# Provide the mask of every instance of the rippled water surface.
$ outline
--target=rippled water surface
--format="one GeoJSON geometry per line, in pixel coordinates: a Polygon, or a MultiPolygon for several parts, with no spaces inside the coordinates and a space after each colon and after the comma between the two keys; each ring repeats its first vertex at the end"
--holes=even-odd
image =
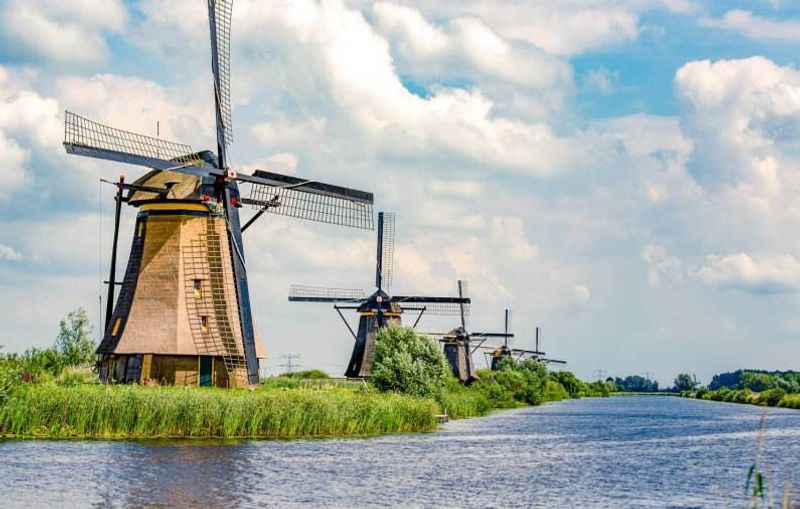
{"type": "MultiPolygon", "coordinates": [[[[606,399],[585,399],[497,413],[489,417],[451,422],[435,433],[348,439],[218,442],[0,441],[0,507],[463,507],[706,508],[743,507],[744,482],[755,452],[762,408],[664,397],[618,397],[606,399]]],[[[781,484],[792,474],[800,484],[800,411],[773,409],[769,412],[762,456],[773,478],[781,484]]]]}

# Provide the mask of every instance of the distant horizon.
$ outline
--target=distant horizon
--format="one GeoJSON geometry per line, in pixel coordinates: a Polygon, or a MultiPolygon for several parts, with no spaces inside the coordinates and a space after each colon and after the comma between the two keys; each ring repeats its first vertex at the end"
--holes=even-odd
{"type": "MultiPolygon", "coordinates": [[[[532,348],[534,326],[543,326],[542,349],[583,380],[593,380],[598,369],[619,377],[649,373],[664,387],[683,372],[708,383],[715,374],[743,369],[800,370],[800,246],[797,190],[800,186],[800,6],[778,1],[727,1],[724,7],[701,0],[550,0],[531,5],[496,0],[379,2],[344,0],[268,3],[234,0],[232,38],[233,168],[241,172],[264,169],[374,192],[376,211],[397,211],[395,293],[456,294],[456,279],[468,280],[473,303],[468,325],[473,329],[501,329],[503,309],[512,308],[513,347],[532,348]]],[[[191,144],[196,151],[215,147],[205,1],[89,0],[73,7],[44,0],[0,0],[0,158],[6,163],[0,201],[0,353],[51,346],[61,318],[80,305],[87,310],[98,335],[104,313],[113,217],[113,187],[99,182],[124,173],[130,181],[144,175],[142,168],[67,156],[62,145],[65,109],[122,129],[191,144]]],[[[372,289],[375,234],[266,214],[244,236],[255,324],[271,356],[264,365],[269,374],[279,373],[282,354],[298,353],[300,366],[342,375],[354,342],[331,306],[288,303],[290,284],[372,289]]],[[[124,207],[117,274],[124,272],[136,210],[124,207]]],[[[457,325],[454,317],[423,317],[419,330],[448,330],[457,325]]]]}

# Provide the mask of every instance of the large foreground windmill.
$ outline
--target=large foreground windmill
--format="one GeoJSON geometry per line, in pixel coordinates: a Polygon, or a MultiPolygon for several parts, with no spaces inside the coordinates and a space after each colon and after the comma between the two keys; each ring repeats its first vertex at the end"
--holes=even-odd
{"type": "Polygon", "coordinates": [[[101,377],[107,381],[155,381],[187,385],[245,386],[258,383],[258,359],[266,356],[253,324],[242,232],[265,212],[371,230],[373,194],[259,170],[250,175],[238,174],[227,165],[227,146],[232,141],[229,68],[231,13],[231,0],[208,0],[216,122],[217,152],[192,150],[189,146],[112,128],[66,112],[64,145],[68,153],[147,167],[153,169],[131,184],[119,178],[105,334],[97,353],[101,355],[101,377]],[[138,207],[132,246],[119,296],[114,307],[116,251],[121,202],[138,207]],[[239,209],[244,203],[258,211],[243,227],[240,223],[239,209]],[[249,185],[249,198],[241,197],[239,184],[249,185]]]}
{"type": "Polygon", "coordinates": [[[367,297],[365,291],[333,288],[295,285],[291,287],[289,300],[295,302],[321,302],[332,303],[355,340],[355,345],[345,375],[349,377],[370,377],[372,372],[372,363],[377,333],[381,328],[390,324],[401,324],[401,315],[405,312],[410,311],[419,312],[415,326],[424,313],[445,316],[469,312],[470,301],[469,297],[391,296],[386,292],[391,291],[393,275],[393,266],[395,215],[390,213],[386,214],[381,212],[378,216],[377,257],[375,276],[375,291],[367,297]],[[356,310],[360,315],[357,333],[353,330],[341,312],[342,309],[356,310]],[[346,305],[335,305],[340,302],[346,305]]]}
{"type": "MultiPolygon", "coordinates": [[[[484,332],[468,332],[466,324],[466,314],[462,306],[460,313],[460,326],[447,333],[441,334],[431,333],[430,335],[436,338],[442,343],[444,354],[450,366],[454,376],[463,383],[468,385],[478,379],[472,357],[473,353],[482,347],[487,340],[496,339],[503,339],[507,345],[508,338],[513,338],[514,334],[508,332],[507,327],[504,333],[484,332]]],[[[466,282],[458,281],[459,296],[463,297],[466,293],[466,282]]]]}

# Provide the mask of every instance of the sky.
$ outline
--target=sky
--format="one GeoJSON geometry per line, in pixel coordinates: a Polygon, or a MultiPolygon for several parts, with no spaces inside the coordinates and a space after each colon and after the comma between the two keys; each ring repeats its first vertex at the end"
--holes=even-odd
{"type": "MultiPolygon", "coordinates": [[[[233,166],[240,171],[267,169],[375,192],[377,210],[397,212],[394,292],[453,295],[459,278],[468,280],[473,304],[469,322],[473,330],[502,329],[504,308],[512,309],[513,346],[532,348],[534,326],[542,326],[542,349],[580,376],[650,374],[665,385],[683,371],[706,383],[714,373],[741,368],[800,369],[800,203],[796,200],[800,182],[800,3],[787,1],[613,0],[455,0],[384,2],[353,0],[235,0],[232,31],[233,166]]],[[[142,176],[144,169],[66,155],[62,147],[64,109],[128,130],[160,136],[204,149],[215,146],[206,3],[200,0],[0,0],[0,160],[4,161],[0,201],[0,340],[5,352],[52,345],[60,317],[82,305],[100,325],[111,244],[114,189],[98,180],[142,176]]],[[[343,374],[354,341],[328,305],[288,303],[290,283],[372,290],[375,234],[271,215],[260,219],[244,236],[256,326],[270,353],[265,369],[277,372],[285,354],[298,353],[302,366],[343,374]]],[[[136,210],[125,208],[120,243],[123,271],[136,210]]],[[[424,317],[419,329],[438,332],[456,326],[452,318],[424,317]]]]}

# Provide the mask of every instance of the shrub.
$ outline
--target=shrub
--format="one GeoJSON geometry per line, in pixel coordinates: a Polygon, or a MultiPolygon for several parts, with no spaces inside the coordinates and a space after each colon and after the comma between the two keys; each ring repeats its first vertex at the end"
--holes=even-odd
{"type": "Polygon", "coordinates": [[[786,394],[785,390],[778,388],[769,389],[761,393],[756,400],[756,404],[763,406],[771,406],[769,407],[777,406],[786,394]]]}
{"type": "Polygon", "coordinates": [[[554,372],[550,372],[549,375],[550,379],[562,385],[569,395],[570,398],[578,398],[586,392],[586,385],[572,373],[567,371],[558,371],[554,372]]]}
{"type": "Polygon", "coordinates": [[[392,391],[422,397],[435,397],[441,395],[446,382],[451,376],[450,369],[444,356],[438,348],[430,339],[416,334],[412,329],[395,326],[391,326],[381,330],[378,334],[375,349],[371,384],[381,391],[392,391]]]}
{"type": "Polygon", "coordinates": [[[695,396],[695,398],[700,399],[707,399],[707,397],[710,391],[707,387],[701,387],[696,391],[695,396]]]}
{"type": "Polygon", "coordinates": [[[731,401],[736,403],[747,404],[751,402],[752,398],[752,391],[748,388],[743,388],[745,389],[740,389],[732,393],[731,401]]]}
{"type": "Polygon", "coordinates": [[[787,408],[800,409],[800,394],[796,394],[792,395],[787,395],[783,397],[780,401],[777,406],[787,408]]]}
{"type": "Polygon", "coordinates": [[[68,313],[67,317],[59,322],[59,332],[55,341],[54,348],[63,356],[64,364],[74,366],[94,363],[95,359],[96,344],[91,337],[93,328],[89,321],[86,311],[81,306],[76,310],[68,313]]]}
{"type": "Polygon", "coordinates": [[[515,400],[533,405],[538,405],[543,401],[544,391],[548,377],[546,368],[543,363],[530,359],[523,362],[517,362],[509,358],[505,358],[500,361],[500,367],[494,372],[494,380],[508,391],[515,400]]]}
{"type": "Polygon", "coordinates": [[[569,394],[565,388],[561,384],[557,382],[552,380],[548,380],[545,387],[544,397],[544,401],[559,401],[565,399],[569,399],[569,394]]]}
{"type": "Polygon", "coordinates": [[[312,369],[303,371],[289,372],[280,374],[278,377],[283,378],[308,379],[329,379],[330,377],[327,373],[321,370],[317,369],[312,369]]]}

